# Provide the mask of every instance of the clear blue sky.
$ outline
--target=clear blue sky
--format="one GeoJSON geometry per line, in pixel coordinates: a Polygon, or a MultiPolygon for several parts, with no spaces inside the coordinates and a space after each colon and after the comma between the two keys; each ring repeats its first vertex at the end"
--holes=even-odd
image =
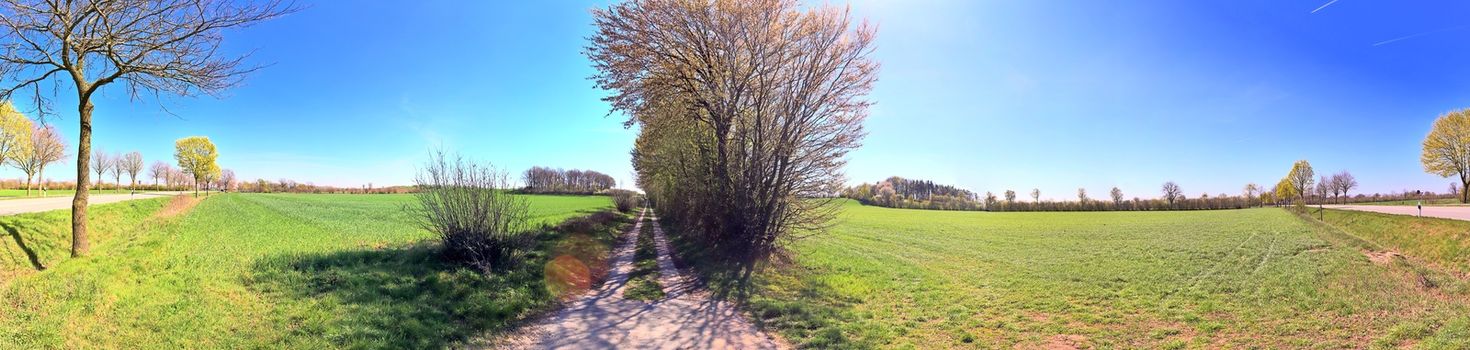
{"type": "MultiPolygon", "coordinates": [[[[1470,106],[1470,3],[1450,1],[1389,2],[1357,0],[1254,1],[863,1],[852,2],[853,11],[880,26],[876,58],[883,64],[865,146],[850,155],[849,182],[875,181],[891,175],[931,179],[983,192],[1040,188],[1045,197],[1072,199],[1078,186],[1101,198],[1114,185],[1130,196],[1154,197],[1162,181],[1177,180],[1189,195],[1235,193],[1247,182],[1273,185],[1296,159],[1309,159],[1320,173],[1351,170],[1368,193],[1414,188],[1443,191],[1451,181],[1423,173],[1418,161],[1420,142],[1437,114],[1470,106]]],[[[456,150],[518,172],[534,164],[604,171],[632,183],[628,153],[637,132],[621,128],[622,116],[605,117],[608,109],[587,77],[594,74],[581,52],[591,31],[589,9],[605,2],[321,1],[290,17],[227,34],[227,50],[256,50],[253,61],[272,64],[223,98],[167,99],[173,117],[151,103],[132,103],[118,86],[96,107],[96,145],[108,150],[141,150],[147,160],[170,159],[173,139],[191,135],[209,135],[220,146],[220,162],[244,178],[289,179],[342,186],[408,184],[414,168],[433,147],[456,150]]],[[[76,116],[63,98],[61,117],[52,119],[74,144],[76,116]]],[[[71,161],[47,171],[54,178],[70,178],[71,161]]],[[[0,175],[16,178],[20,173],[7,168],[0,175]]]]}

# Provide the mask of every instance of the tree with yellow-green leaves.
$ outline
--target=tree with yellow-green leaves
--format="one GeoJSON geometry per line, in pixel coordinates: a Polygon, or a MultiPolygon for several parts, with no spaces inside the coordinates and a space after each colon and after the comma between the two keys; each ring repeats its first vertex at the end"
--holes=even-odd
{"type": "Polygon", "coordinates": [[[30,143],[30,137],[32,132],[33,124],[28,117],[16,110],[13,105],[7,102],[0,105],[0,165],[7,163],[15,163],[20,156],[25,152],[30,143]]]}
{"type": "MultiPolygon", "coordinates": [[[[1458,176],[1462,189],[1470,185],[1470,109],[1463,109],[1441,115],[1433,124],[1432,129],[1423,142],[1423,147],[1421,155],[1421,162],[1426,172],[1444,177],[1458,176]]],[[[1460,191],[1460,199],[1462,203],[1470,203],[1470,191],[1460,191]]]]}
{"type": "Polygon", "coordinates": [[[186,173],[193,177],[195,194],[197,198],[199,185],[207,183],[209,179],[219,175],[220,169],[216,162],[218,153],[215,146],[206,136],[192,136],[176,140],[176,152],[175,157],[180,168],[186,173]]]}
{"type": "Polygon", "coordinates": [[[1305,160],[1299,160],[1294,163],[1284,180],[1286,180],[1290,186],[1292,196],[1282,196],[1282,198],[1292,198],[1293,196],[1300,200],[1298,204],[1305,204],[1306,197],[1310,192],[1315,182],[1315,173],[1310,163],[1305,160]]]}
{"type": "Polygon", "coordinates": [[[1300,193],[1291,182],[1289,178],[1282,178],[1274,188],[1271,197],[1272,201],[1294,198],[1300,194],[1300,193]]]}

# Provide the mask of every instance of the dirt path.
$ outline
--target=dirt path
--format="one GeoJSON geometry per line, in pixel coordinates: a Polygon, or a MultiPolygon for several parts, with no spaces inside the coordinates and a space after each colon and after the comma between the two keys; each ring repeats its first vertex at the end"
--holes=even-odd
{"type": "Polygon", "coordinates": [[[668,295],[664,299],[651,302],[623,299],[622,294],[632,265],[637,233],[643,223],[643,215],[653,215],[647,210],[614,250],[613,266],[606,283],[599,289],[588,293],[561,310],[527,326],[508,339],[507,347],[549,349],[778,349],[786,348],[776,340],[759,331],[730,303],[712,299],[704,292],[692,287],[691,279],[676,268],[670,259],[668,245],[661,229],[655,223],[654,230],[662,285],[668,295]]]}
{"type": "MultiPolygon", "coordinates": [[[[1325,207],[1329,209],[1335,209],[1365,211],[1392,214],[1418,216],[1420,211],[1414,206],[1386,206],[1364,205],[1326,205],[1325,207]]],[[[1424,206],[1422,216],[1461,220],[1470,220],[1470,207],[1460,206],[1424,206]]]]}

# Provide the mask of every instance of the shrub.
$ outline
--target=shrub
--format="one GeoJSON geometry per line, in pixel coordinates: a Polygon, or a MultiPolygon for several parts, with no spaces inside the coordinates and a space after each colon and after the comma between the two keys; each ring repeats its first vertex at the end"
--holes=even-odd
{"type": "Polygon", "coordinates": [[[527,233],[529,204],[526,200],[503,190],[508,187],[508,176],[489,164],[481,165],[458,156],[447,157],[444,152],[436,152],[417,176],[415,182],[420,190],[415,195],[420,205],[416,210],[425,228],[437,234],[442,242],[444,255],[448,260],[467,264],[486,271],[513,263],[525,248],[534,242],[534,237],[527,233]]]}
{"type": "Polygon", "coordinates": [[[635,192],[627,190],[611,190],[607,193],[612,199],[617,209],[621,212],[627,213],[638,207],[640,199],[641,199],[639,194],[635,192]]]}

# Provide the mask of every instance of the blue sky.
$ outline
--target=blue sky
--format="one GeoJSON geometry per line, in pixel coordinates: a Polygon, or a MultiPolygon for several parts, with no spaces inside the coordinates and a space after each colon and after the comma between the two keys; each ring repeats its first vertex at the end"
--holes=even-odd
{"type": "MultiPolygon", "coordinates": [[[[1445,1],[1381,2],[1358,0],[1263,1],[856,1],[850,3],[854,12],[880,26],[875,58],[883,63],[864,147],[850,154],[849,181],[876,181],[891,175],[929,179],[981,191],[1041,189],[1045,198],[1074,198],[1078,186],[1101,198],[1114,185],[1130,196],[1154,197],[1163,181],[1178,181],[1189,195],[1239,192],[1244,183],[1274,184],[1296,159],[1309,159],[1320,173],[1350,170],[1368,193],[1410,189],[1444,190],[1451,181],[1423,173],[1418,161],[1420,143],[1435,116],[1470,104],[1470,25],[1464,18],[1470,3],[1445,1]]],[[[585,168],[609,173],[631,184],[628,154],[637,131],[621,128],[622,116],[612,116],[587,77],[594,74],[581,51],[591,30],[589,9],[606,2],[335,1],[310,3],[300,14],[227,34],[228,51],[255,51],[252,61],[271,64],[223,97],[165,99],[170,115],[151,102],[130,102],[119,86],[108,90],[95,115],[96,145],[110,151],[140,150],[148,160],[171,160],[172,140],[189,135],[208,135],[219,145],[221,164],[245,178],[290,179],[343,186],[406,184],[429,150],[442,146],[517,172],[533,165],[585,168]]],[[[61,98],[62,115],[50,119],[74,143],[75,115],[61,98]]],[[[47,171],[60,180],[73,170],[70,160],[47,171]]],[[[18,177],[20,172],[6,168],[0,176],[18,177]]]]}

